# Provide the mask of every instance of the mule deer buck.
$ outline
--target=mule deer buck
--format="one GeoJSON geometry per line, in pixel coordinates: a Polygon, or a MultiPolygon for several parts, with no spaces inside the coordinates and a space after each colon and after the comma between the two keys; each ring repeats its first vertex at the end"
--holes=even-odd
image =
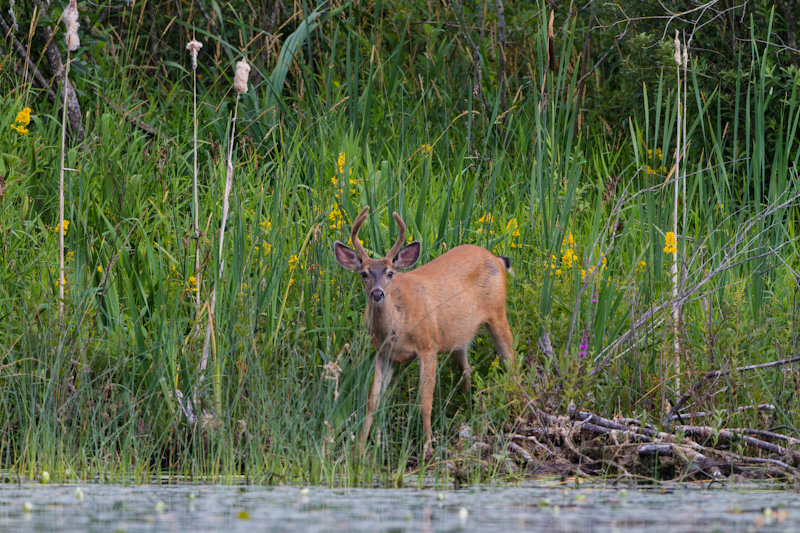
{"type": "Polygon", "coordinates": [[[385,258],[372,260],[358,240],[358,233],[368,214],[369,206],[365,206],[352,224],[351,237],[355,251],[338,241],[334,243],[335,256],[341,267],[360,273],[367,296],[365,319],[376,353],[374,379],[358,445],[359,453],[363,453],[375,412],[392,376],[395,364],[420,358],[420,403],[425,436],[424,452],[427,457],[432,450],[431,413],[438,354],[450,352],[462,371],[462,386],[465,392],[469,392],[471,371],[467,358],[467,350],[479,327],[484,324],[488,327],[499,355],[507,364],[514,362],[513,341],[506,315],[506,271],[513,274],[508,258],[498,257],[480,246],[464,245],[456,247],[425,265],[403,274],[397,271],[411,268],[419,258],[422,245],[417,240],[404,247],[406,227],[401,217],[393,212],[398,228],[398,238],[385,258]]]}

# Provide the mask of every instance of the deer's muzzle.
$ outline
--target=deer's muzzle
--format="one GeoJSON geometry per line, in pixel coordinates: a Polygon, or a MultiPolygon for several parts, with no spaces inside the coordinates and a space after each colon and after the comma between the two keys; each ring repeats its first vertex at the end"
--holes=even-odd
{"type": "Polygon", "coordinates": [[[375,289],[371,291],[370,296],[373,301],[377,302],[381,302],[384,298],[385,296],[383,290],[379,289],[375,289]]]}

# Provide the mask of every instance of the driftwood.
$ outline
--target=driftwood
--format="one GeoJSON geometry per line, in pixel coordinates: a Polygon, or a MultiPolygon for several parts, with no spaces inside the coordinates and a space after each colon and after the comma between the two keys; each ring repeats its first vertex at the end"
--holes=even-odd
{"type": "MultiPolygon", "coordinates": [[[[728,414],[727,408],[712,412],[682,412],[671,416],[671,420],[681,420],[703,418],[713,416],[720,414],[728,414]]],[[[775,411],[775,406],[771,404],[761,404],[757,405],[740,406],[733,411],[739,413],[749,410],[768,411],[775,411]]]]}
{"type": "MultiPolygon", "coordinates": [[[[556,415],[537,408],[518,382],[521,395],[527,405],[528,414],[517,420],[511,432],[479,439],[466,427],[460,431],[463,454],[479,457],[484,468],[493,461],[506,470],[512,462],[517,470],[540,475],[578,476],[597,475],[612,476],[618,480],[623,478],[701,480],[718,481],[729,477],[797,479],[800,462],[800,438],[782,434],[773,429],[723,428],[695,425],[672,425],[662,429],[632,417],[606,418],[570,405],[566,414],[556,415]]],[[[779,362],[743,368],[738,371],[778,366],[779,362]]],[[[744,406],[751,409],[764,406],[744,406]]]]}

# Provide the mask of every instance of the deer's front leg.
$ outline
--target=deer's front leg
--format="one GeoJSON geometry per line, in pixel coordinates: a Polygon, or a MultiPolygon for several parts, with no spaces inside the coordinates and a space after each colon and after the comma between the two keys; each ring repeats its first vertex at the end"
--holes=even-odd
{"type": "Polygon", "coordinates": [[[437,367],[437,354],[434,352],[425,352],[419,354],[420,362],[420,400],[421,412],[425,437],[423,452],[426,458],[431,457],[433,451],[432,444],[431,417],[434,387],[435,386],[437,367]]]}
{"type": "Polygon", "coordinates": [[[383,354],[378,353],[375,362],[374,379],[370,395],[367,406],[365,419],[363,423],[358,449],[359,454],[363,455],[366,443],[373,420],[374,413],[380,405],[381,397],[385,391],[392,377],[394,366],[383,354]]]}

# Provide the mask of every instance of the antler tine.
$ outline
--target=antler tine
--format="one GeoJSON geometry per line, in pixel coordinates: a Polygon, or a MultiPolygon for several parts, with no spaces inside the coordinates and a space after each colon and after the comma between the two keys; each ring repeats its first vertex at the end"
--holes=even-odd
{"type": "Polygon", "coordinates": [[[351,240],[354,248],[361,260],[367,259],[369,256],[358,240],[358,235],[360,228],[366,219],[370,208],[368,205],[363,208],[354,221],[351,230],[351,240]]]}
{"type": "Polygon", "coordinates": [[[398,228],[398,237],[396,241],[392,247],[387,257],[390,261],[395,259],[396,256],[405,243],[406,235],[406,226],[404,222],[398,213],[394,211],[393,215],[397,224],[398,228]]]}

